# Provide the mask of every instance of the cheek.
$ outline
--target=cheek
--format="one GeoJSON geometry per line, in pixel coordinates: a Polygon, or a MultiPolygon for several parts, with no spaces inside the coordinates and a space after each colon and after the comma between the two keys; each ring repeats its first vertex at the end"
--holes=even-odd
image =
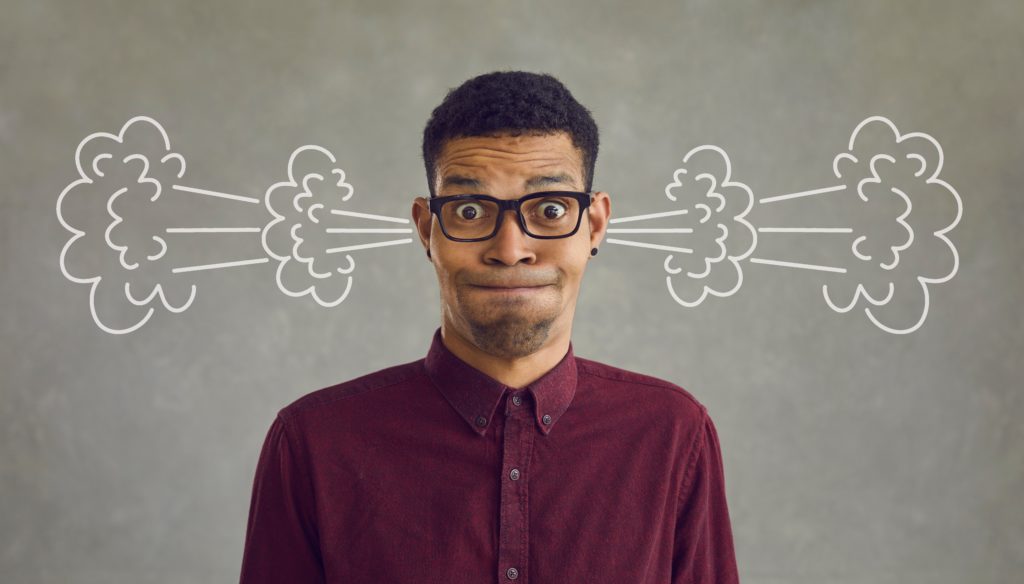
{"type": "Polygon", "coordinates": [[[574,246],[567,254],[566,260],[563,263],[563,269],[569,276],[577,278],[581,277],[588,265],[589,260],[591,256],[589,243],[584,245],[574,246]]]}
{"type": "Polygon", "coordinates": [[[457,278],[462,266],[446,250],[442,250],[447,253],[439,253],[435,255],[434,265],[442,295],[454,302],[459,291],[457,283],[457,278]]]}
{"type": "Polygon", "coordinates": [[[563,282],[559,294],[563,305],[567,305],[573,302],[579,291],[582,273],[575,271],[577,269],[573,266],[563,266],[563,282]]]}

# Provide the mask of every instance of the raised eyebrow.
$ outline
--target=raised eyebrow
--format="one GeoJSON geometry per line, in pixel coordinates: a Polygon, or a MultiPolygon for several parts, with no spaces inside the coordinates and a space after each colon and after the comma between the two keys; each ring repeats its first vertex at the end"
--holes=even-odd
{"type": "Polygon", "coordinates": [[[483,183],[477,179],[463,175],[453,174],[444,178],[442,182],[442,188],[446,187],[457,186],[468,187],[478,189],[483,189],[483,183]]]}
{"type": "Polygon", "coordinates": [[[524,182],[524,186],[528,188],[558,184],[574,185],[574,178],[570,175],[564,172],[553,175],[545,175],[532,177],[524,182]]]}

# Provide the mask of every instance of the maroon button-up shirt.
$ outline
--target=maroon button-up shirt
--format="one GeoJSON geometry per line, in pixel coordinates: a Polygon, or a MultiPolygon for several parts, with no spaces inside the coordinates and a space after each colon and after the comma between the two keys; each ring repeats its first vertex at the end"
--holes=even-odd
{"type": "Polygon", "coordinates": [[[426,358],[388,368],[307,394],[280,410],[266,437],[256,468],[241,570],[241,584],[280,583],[397,584],[458,583],[538,584],[557,583],[667,584],[672,583],[730,584],[739,582],[729,518],[718,435],[706,408],[684,389],[669,382],[574,356],[571,343],[560,363],[526,388],[513,390],[469,365],[447,349],[437,328],[426,358]]]}

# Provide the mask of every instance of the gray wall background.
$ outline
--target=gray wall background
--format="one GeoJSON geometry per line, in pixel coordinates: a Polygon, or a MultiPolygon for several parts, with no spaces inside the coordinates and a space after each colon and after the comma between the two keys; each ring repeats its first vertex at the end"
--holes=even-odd
{"type": "MultiPolygon", "coordinates": [[[[163,123],[195,186],[259,196],[283,175],[288,154],[300,144],[317,143],[335,152],[365,211],[408,217],[412,197],[427,192],[419,149],[423,123],[448,89],[481,72],[511,68],[553,73],[593,112],[602,132],[595,186],[612,194],[614,216],[650,212],[688,149],[709,142],[729,152],[736,177],[765,196],[831,184],[831,161],[860,119],[885,114],[903,131],[926,131],[942,144],[946,157],[942,175],[964,198],[964,217],[951,235],[960,253],[960,271],[952,281],[932,288],[930,317],[914,335],[886,335],[860,316],[835,314],[822,303],[820,274],[748,264],[743,287],[735,296],[683,310],[665,292],[660,254],[608,244],[588,267],[572,338],[577,354],[679,383],[709,407],[721,436],[741,579],[747,584],[1017,582],[1024,567],[1024,412],[1021,292],[1022,171],[1024,7],[1020,2],[831,1],[548,2],[3,2],[0,21],[2,224],[0,436],[0,574],[9,583],[201,583],[237,581],[254,466],[263,437],[277,409],[310,391],[424,355],[439,318],[436,278],[418,243],[363,252],[352,295],[334,310],[279,293],[269,264],[200,273],[196,303],[181,315],[159,311],[145,327],[127,336],[102,333],[89,316],[88,287],[66,280],[57,265],[68,235],[55,218],[56,196],[75,178],[74,147],[92,131],[117,131],[132,115],[147,114],[163,123]]],[[[195,249],[201,261],[225,261],[259,249],[257,236],[211,236],[195,249]]],[[[792,238],[782,248],[797,258],[814,240],[792,238]]],[[[799,204],[772,218],[800,220],[799,204]]],[[[227,204],[219,216],[252,211],[227,204]]]]}

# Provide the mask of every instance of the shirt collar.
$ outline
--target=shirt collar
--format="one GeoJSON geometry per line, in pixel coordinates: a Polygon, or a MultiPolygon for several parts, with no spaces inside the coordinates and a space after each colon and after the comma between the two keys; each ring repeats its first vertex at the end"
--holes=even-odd
{"type": "MultiPolygon", "coordinates": [[[[441,327],[437,327],[424,363],[427,375],[453,407],[475,432],[483,436],[492,423],[492,418],[506,390],[515,391],[473,367],[451,352],[442,342],[441,327]]],[[[577,366],[570,340],[567,352],[559,363],[524,389],[531,394],[535,403],[534,416],[537,427],[544,435],[548,434],[569,406],[576,392],[577,380],[577,366]]]]}

